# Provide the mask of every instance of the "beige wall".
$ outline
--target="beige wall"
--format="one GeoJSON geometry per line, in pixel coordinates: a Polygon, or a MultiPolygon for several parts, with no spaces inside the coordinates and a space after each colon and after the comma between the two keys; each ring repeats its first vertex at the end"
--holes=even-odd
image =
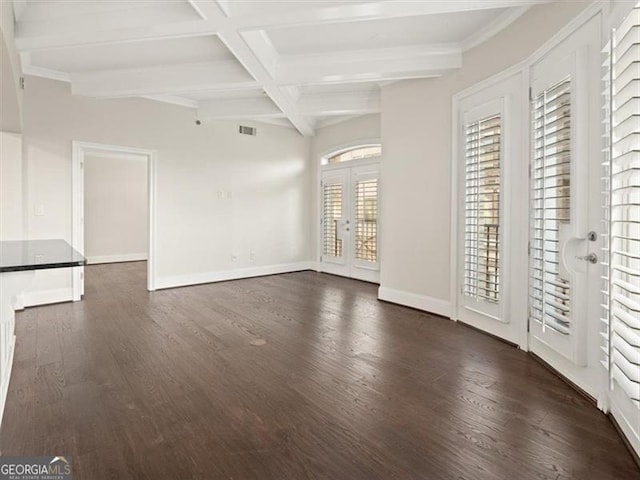
{"type": "MultiPolygon", "coordinates": [[[[289,128],[258,124],[258,135],[254,137],[238,135],[236,122],[214,122],[195,126],[193,110],[143,99],[100,100],[70,95],[69,84],[27,76],[24,100],[24,137],[28,175],[28,233],[31,238],[71,238],[71,149],[73,140],[157,150],[156,187],[157,205],[157,276],[165,279],[245,268],[301,262],[311,260],[313,239],[309,235],[311,220],[309,149],[310,141],[289,128]],[[33,216],[34,205],[42,205],[45,215],[33,216]]],[[[34,290],[69,288],[71,275],[63,270],[37,273],[34,290]]]]}
{"type": "Polygon", "coordinates": [[[148,249],[148,218],[147,157],[123,154],[113,154],[105,155],[91,154],[84,157],[84,225],[85,255],[90,263],[96,263],[147,258],[148,249]]]}
{"type": "Polygon", "coordinates": [[[441,78],[399,82],[383,88],[381,126],[384,153],[382,165],[382,185],[384,196],[381,208],[381,287],[422,296],[441,304],[450,300],[450,184],[452,95],[523,60],[548,40],[591,2],[585,1],[565,1],[534,7],[505,30],[464,55],[463,68],[441,78]]]}

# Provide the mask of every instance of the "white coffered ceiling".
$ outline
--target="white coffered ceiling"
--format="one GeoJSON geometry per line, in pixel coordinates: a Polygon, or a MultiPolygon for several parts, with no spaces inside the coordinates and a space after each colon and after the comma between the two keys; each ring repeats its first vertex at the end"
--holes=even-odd
{"type": "Polygon", "coordinates": [[[104,98],[143,97],[192,107],[200,120],[223,119],[260,120],[294,127],[304,135],[312,135],[319,126],[359,115],[380,111],[380,84],[402,79],[435,77],[462,66],[462,52],[481,43],[519,17],[529,6],[552,0],[339,0],[13,0],[16,19],[16,41],[25,73],[70,82],[73,94],[104,98]]]}

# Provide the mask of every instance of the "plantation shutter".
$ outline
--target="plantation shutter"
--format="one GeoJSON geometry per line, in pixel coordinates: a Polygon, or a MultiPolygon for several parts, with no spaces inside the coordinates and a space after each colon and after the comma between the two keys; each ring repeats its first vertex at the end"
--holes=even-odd
{"type": "Polygon", "coordinates": [[[323,183],[322,187],[323,191],[323,255],[334,257],[342,257],[343,242],[339,235],[340,222],[342,221],[343,203],[343,183],[323,183]]]}
{"type": "Polygon", "coordinates": [[[356,220],[355,243],[355,259],[371,262],[377,262],[377,248],[378,230],[377,226],[378,206],[378,178],[372,178],[365,180],[359,180],[355,182],[355,214],[356,220]]]}
{"type": "Polygon", "coordinates": [[[610,371],[610,379],[640,408],[640,4],[636,6],[613,34],[605,50],[605,111],[607,118],[605,123],[607,144],[604,166],[605,220],[606,230],[604,250],[605,258],[602,346],[604,353],[603,365],[610,371]]]}
{"type": "Polygon", "coordinates": [[[532,115],[533,135],[533,153],[531,169],[532,193],[532,226],[530,250],[530,293],[531,305],[530,314],[532,319],[562,334],[568,335],[571,331],[570,281],[562,274],[560,262],[560,245],[564,230],[568,229],[571,219],[570,203],[571,197],[570,176],[571,172],[571,80],[568,76],[558,83],[543,91],[533,101],[532,115]]]}
{"type": "Polygon", "coordinates": [[[499,301],[500,274],[499,270],[500,240],[501,130],[501,115],[494,115],[467,125],[465,129],[465,222],[464,245],[464,294],[469,297],[494,303],[499,301]]]}

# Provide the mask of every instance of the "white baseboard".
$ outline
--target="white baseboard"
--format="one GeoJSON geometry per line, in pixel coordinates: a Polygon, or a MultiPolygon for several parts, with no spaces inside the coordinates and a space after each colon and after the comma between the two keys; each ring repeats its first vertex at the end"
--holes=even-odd
{"type": "Polygon", "coordinates": [[[288,273],[305,270],[313,270],[317,267],[316,262],[310,261],[285,264],[242,268],[232,270],[207,272],[195,274],[156,278],[155,286],[156,290],[185,286],[216,282],[276,274],[288,273]]]}
{"type": "Polygon", "coordinates": [[[72,288],[69,288],[24,292],[21,296],[22,301],[20,306],[27,307],[73,301],[73,293],[72,288]]]}
{"type": "Polygon", "coordinates": [[[381,286],[378,291],[378,299],[397,304],[414,308],[428,312],[444,316],[450,319],[451,315],[451,306],[450,301],[435,298],[408,292],[393,289],[381,286]]]}
{"type": "Polygon", "coordinates": [[[143,261],[148,259],[147,253],[135,253],[133,254],[120,254],[114,255],[92,256],[87,256],[87,264],[119,263],[122,262],[143,261]]]}
{"type": "MultiPolygon", "coordinates": [[[[633,420],[637,420],[637,416],[635,419],[631,418],[631,419],[624,415],[623,410],[620,408],[615,400],[610,399],[610,413],[614,418],[631,446],[637,455],[640,456],[640,432],[638,432],[638,426],[631,423],[633,420]]],[[[632,413],[632,415],[637,414],[637,411],[632,413]]]]}

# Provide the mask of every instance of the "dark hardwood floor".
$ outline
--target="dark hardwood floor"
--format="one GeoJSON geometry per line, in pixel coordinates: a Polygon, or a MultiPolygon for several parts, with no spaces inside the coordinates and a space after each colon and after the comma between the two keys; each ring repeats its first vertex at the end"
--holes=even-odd
{"type": "Polygon", "coordinates": [[[72,455],[76,480],[125,479],[279,479],[477,479],[628,480],[640,478],[640,472],[607,417],[527,354],[460,324],[376,300],[377,286],[312,272],[304,272],[147,293],[144,262],[87,267],[86,301],[28,309],[18,315],[15,361],[0,439],[2,455],[72,455]],[[265,346],[251,346],[255,339],[266,339],[265,346]]]}

